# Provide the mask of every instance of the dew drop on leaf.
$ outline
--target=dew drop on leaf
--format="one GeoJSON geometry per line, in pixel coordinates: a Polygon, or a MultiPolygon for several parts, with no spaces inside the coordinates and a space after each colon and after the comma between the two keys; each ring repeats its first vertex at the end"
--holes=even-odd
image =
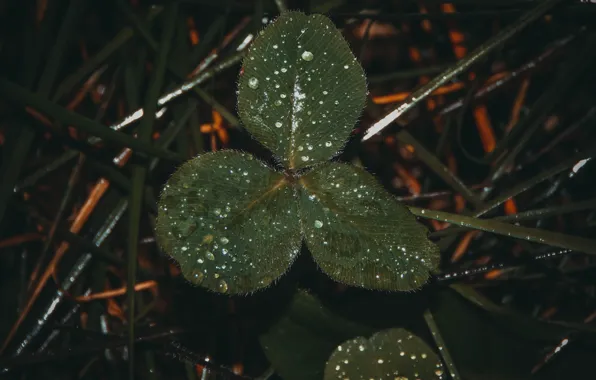
{"type": "Polygon", "coordinates": [[[226,281],[222,279],[222,280],[219,281],[218,286],[218,291],[222,293],[226,293],[228,290],[228,285],[226,281]]]}
{"type": "Polygon", "coordinates": [[[253,77],[251,77],[248,82],[248,86],[253,89],[257,89],[259,86],[259,80],[257,78],[253,77]]]}
{"type": "Polygon", "coordinates": [[[317,220],[315,220],[314,225],[315,228],[322,228],[323,224],[321,221],[317,220]]]}
{"type": "Polygon", "coordinates": [[[306,61],[312,61],[314,57],[313,53],[309,51],[304,51],[301,56],[302,59],[306,61]]]}

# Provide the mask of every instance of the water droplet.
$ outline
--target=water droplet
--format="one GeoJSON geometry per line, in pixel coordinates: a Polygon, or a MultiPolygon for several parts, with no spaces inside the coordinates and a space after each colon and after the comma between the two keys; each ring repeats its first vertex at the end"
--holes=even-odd
{"type": "Polygon", "coordinates": [[[378,359],[377,363],[378,361],[378,364],[383,364],[384,362],[384,360],[382,359],[378,359]]]}
{"type": "Polygon", "coordinates": [[[301,160],[305,162],[309,160],[309,157],[307,156],[303,156],[302,155],[301,160]]]}
{"type": "Polygon", "coordinates": [[[282,104],[281,99],[280,101],[279,99],[274,102],[274,103],[276,106],[280,106],[282,104]]]}
{"type": "Polygon", "coordinates": [[[315,228],[320,228],[324,225],[323,224],[321,221],[317,220],[315,220],[314,225],[315,228]]]}
{"type": "Polygon", "coordinates": [[[267,276],[265,276],[259,280],[259,285],[263,286],[264,287],[269,285],[273,280],[271,277],[267,276]]]}
{"type": "Polygon", "coordinates": [[[359,349],[360,351],[364,351],[365,349],[366,348],[362,345],[359,345],[359,349]]]}
{"type": "Polygon", "coordinates": [[[344,69],[348,69],[350,67],[348,65],[344,65],[344,69]]]}
{"type": "Polygon", "coordinates": [[[259,82],[257,78],[253,77],[251,77],[248,81],[248,86],[253,89],[257,89],[259,85],[259,82]]]}
{"type": "Polygon", "coordinates": [[[223,245],[224,243],[224,245],[228,243],[229,241],[230,240],[225,237],[222,237],[220,240],[223,245]]]}
{"type": "Polygon", "coordinates": [[[216,215],[220,215],[221,213],[221,209],[217,208],[215,209],[214,210],[214,214],[216,215]]]}
{"type": "Polygon", "coordinates": [[[313,53],[309,51],[304,51],[301,56],[302,59],[306,61],[311,61],[314,57],[313,53]]]}
{"type": "Polygon", "coordinates": [[[199,270],[195,270],[192,274],[192,281],[197,284],[199,284],[203,281],[204,277],[204,274],[199,270]]]}
{"type": "Polygon", "coordinates": [[[281,68],[281,72],[285,73],[286,71],[287,73],[287,69],[285,68],[281,68]]]}
{"type": "Polygon", "coordinates": [[[276,45],[273,45],[274,50],[275,49],[279,48],[278,47],[277,43],[276,45]]]}
{"type": "Polygon", "coordinates": [[[275,125],[277,128],[281,128],[282,127],[282,123],[278,121],[278,122],[275,123],[275,125]]]}
{"type": "Polygon", "coordinates": [[[219,281],[218,286],[218,291],[222,293],[226,293],[228,290],[228,285],[225,280],[224,281],[223,279],[219,281]]]}
{"type": "Polygon", "coordinates": [[[280,97],[283,98],[281,99],[286,98],[286,94],[280,94],[280,97]]]}
{"type": "Polygon", "coordinates": [[[409,357],[413,360],[417,359],[416,358],[416,355],[413,354],[409,357]]]}
{"type": "Polygon", "coordinates": [[[325,142],[325,146],[327,147],[331,147],[332,143],[330,141],[326,141],[328,142],[325,142]]]}
{"type": "Polygon", "coordinates": [[[427,358],[427,354],[426,353],[422,353],[421,356],[422,359],[426,359],[427,358]]]}
{"type": "Polygon", "coordinates": [[[205,255],[206,258],[211,261],[215,260],[215,256],[209,251],[207,251],[205,255]]]}

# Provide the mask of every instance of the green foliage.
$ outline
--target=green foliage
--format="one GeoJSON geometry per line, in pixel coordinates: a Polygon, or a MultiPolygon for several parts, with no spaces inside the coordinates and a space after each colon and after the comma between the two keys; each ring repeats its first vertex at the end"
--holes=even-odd
{"type": "Polygon", "coordinates": [[[299,12],[289,12],[282,15],[255,40],[243,65],[244,72],[239,81],[238,110],[247,130],[275,154],[288,169],[295,169],[313,165],[327,160],[337,153],[344,145],[365,103],[366,97],[366,82],[363,70],[340,33],[327,17],[320,15],[308,16],[299,12]]]}
{"type": "Polygon", "coordinates": [[[347,379],[381,379],[386,378],[407,379],[411,378],[424,380],[429,379],[442,379],[444,372],[443,366],[439,358],[424,341],[406,330],[395,328],[381,331],[375,334],[369,339],[359,337],[345,342],[338,346],[326,363],[324,380],[347,379]]]}
{"type": "Polygon", "coordinates": [[[429,272],[438,266],[439,252],[435,245],[426,239],[426,230],[417,223],[406,207],[393,200],[391,196],[380,186],[374,177],[362,169],[344,164],[330,163],[322,166],[300,178],[300,206],[304,235],[308,247],[318,265],[330,276],[337,281],[355,286],[389,290],[409,290],[418,288],[426,282],[429,272]]]}
{"type": "Polygon", "coordinates": [[[158,239],[163,245],[164,250],[179,262],[185,277],[192,282],[212,290],[234,293],[247,293],[266,286],[284,273],[299,252],[301,240],[297,205],[293,197],[293,190],[284,179],[283,175],[275,172],[249,154],[232,151],[222,151],[202,155],[184,164],[170,179],[163,192],[160,203],[160,212],[157,224],[158,239]]]}
{"type": "Polygon", "coordinates": [[[322,270],[335,280],[354,286],[385,290],[412,290],[422,286],[438,263],[439,249],[427,239],[425,228],[365,171],[343,164],[325,163],[343,147],[363,107],[366,96],[366,83],[362,69],[339,32],[326,17],[319,15],[307,16],[299,12],[287,12],[281,16],[256,39],[245,60],[239,83],[238,109],[247,129],[279,158],[286,169],[280,174],[248,154],[226,151],[199,156],[183,165],[170,179],[161,196],[156,229],[159,241],[165,252],[178,261],[185,278],[210,290],[233,294],[245,294],[266,287],[288,269],[298,253],[303,238],[322,270]],[[297,170],[312,166],[305,175],[297,170]]]}

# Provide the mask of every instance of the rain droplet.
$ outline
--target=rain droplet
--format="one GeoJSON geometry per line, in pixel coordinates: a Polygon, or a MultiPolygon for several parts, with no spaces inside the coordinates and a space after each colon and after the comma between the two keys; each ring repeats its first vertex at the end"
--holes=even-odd
{"type": "Polygon", "coordinates": [[[222,237],[220,240],[223,245],[224,243],[224,245],[228,243],[229,241],[230,240],[225,237],[222,237]]]}
{"type": "Polygon", "coordinates": [[[283,98],[281,99],[286,98],[286,94],[280,94],[280,97],[283,98]]]}
{"type": "Polygon", "coordinates": [[[282,123],[278,121],[278,122],[275,123],[275,125],[277,128],[281,128],[282,127],[282,123]]]}
{"type": "Polygon", "coordinates": [[[273,45],[274,50],[275,49],[279,48],[278,47],[277,43],[276,45],[273,45]]]}
{"type": "Polygon", "coordinates": [[[281,68],[281,72],[285,73],[286,71],[287,73],[287,69],[285,68],[281,68]]]}
{"type": "Polygon", "coordinates": [[[274,102],[274,103],[276,106],[280,106],[282,104],[281,99],[280,101],[279,99],[274,102]]]}
{"type": "Polygon", "coordinates": [[[309,157],[307,156],[303,156],[301,157],[302,161],[304,161],[305,162],[309,160],[309,157]]]}
{"type": "Polygon", "coordinates": [[[304,51],[301,56],[302,59],[306,61],[311,61],[314,57],[313,53],[309,51],[304,51]]]}
{"type": "Polygon", "coordinates": [[[259,85],[259,82],[257,78],[253,77],[251,77],[248,82],[248,86],[253,89],[257,89],[259,85]]]}
{"type": "Polygon", "coordinates": [[[378,359],[377,363],[378,361],[378,364],[383,364],[384,362],[384,360],[382,359],[378,359]]]}
{"type": "Polygon", "coordinates": [[[344,65],[344,69],[348,69],[350,67],[348,65],[344,65]]]}
{"type": "Polygon", "coordinates": [[[224,281],[223,279],[219,281],[218,286],[218,291],[222,293],[226,293],[228,290],[228,285],[225,280],[224,281]]]}
{"type": "Polygon", "coordinates": [[[259,285],[263,286],[267,286],[274,280],[271,277],[267,276],[265,276],[259,280],[259,285]]]}
{"type": "Polygon", "coordinates": [[[204,277],[204,274],[199,270],[195,270],[192,274],[192,281],[197,284],[199,284],[203,281],[204,277]]]}
{"type": "Polygon", "coordinates": [[[216,215],[220,215],[221,213],[221,209],[217,208],[215,209],[214,210],[214,214],[216,215]]]}
{"type": "Polygon", "coordinates": [[[215,256],[209,251],[207,251],[205,255],[205,256],[207,259],[212,261],[215,260],[215,256]]]}
{"type": "Polygon", "coordinates": [[[326,141],[328,142],[325,142],[325,146],[327,147],[331,147],[332,143],[330,141],[326,141]]]}
{"type": "Polygon", "coordinates": [[[323,224],[321,221],[317,220],[315,220],[314,225],[315,228],[320,228],[324,225],[323,224]]]}
{"type": "Polygon", "coordinates": [[[435,372],[436,377],[437,376],[441,376],[443,375],[443,371],[439,369],[438,368],[435,372]]]}

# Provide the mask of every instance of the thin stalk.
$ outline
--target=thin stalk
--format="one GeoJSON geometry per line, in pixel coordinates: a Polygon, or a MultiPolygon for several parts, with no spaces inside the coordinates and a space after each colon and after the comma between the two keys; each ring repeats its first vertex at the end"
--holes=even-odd
{"type": "Polygon", "coordinates": [[[449,223],[470,228],[537,243],[546,244],[562,248],[573,250],[590,254],[596,254],[596,240],[579,237],[538,229],[518,226],[492,220],[480,219],[467,216],[448,213],[434,210],[430,210],[413,207],[409,207],[410,211],[417,216],[449,223]]]}
{"type": "MultiPolygon", "coordinates": [[[[128,265],[127,288],[128,310],[128,344],[129,366],[129,380],[135,380],[135,325],[134,321],[136,313],[135,306],[135,291],[137,264],[137,255],[140,223],[147,168],[143,166],[133,165],[132,190],[130,196],[128,247],[128,265]]],[[[147,112],[138,129],[138,139],[145,144],[150,144],[153,126],[157,109],[157,99],[163,84],[167,61],[175,28],[178,10],[178,3],[173,3],[166,9],[165,22],[159,46],[159,52],[155,62],[155,69],[148,90],[145,105],[147,112]]]]}
{"type": "Polygon", "coordinates": [[[430,95],[435,90],[453,79],[489,54],[507,41],[562,0],[543,0],[535,8],[522,15],[516,22],[503,30],[491,38],[456,64],[437,76],[426,84],[422,86],[417,90],[413,92],[403,101],[401,105],[371,126],[367,131],[361,141],[365,141],[382,130],[401,116],[413,108],[430,95]]]}
{"type": "Polygon", "coordinates": [[[426,323],[439,350],[440,355],[441,355],[446,366],[449,371],[450,376],[452,380],[461,380],[461,377],[459,373],[449,352],[448,347],[442,337],[439,329],[430,310],[427,309],[424,313],[424,318],[426,323]]]}
{"type": "Polygon", "coordinates": [[[70,111],[65,108],[51,102],[45,98],[30,91],[12,82],[0,78],[0,95],[17,103],[24,105],[28,105],[40,112],[66,125],[70,125],[92,135],[99,137],[116,145],[122,147],[128,147],[136,152],[158,157],[178,162],[180,159],[176,153],[161,149],[124,134],[118,132],[104,126],[99,123],[81,115],[70,111]]]}

